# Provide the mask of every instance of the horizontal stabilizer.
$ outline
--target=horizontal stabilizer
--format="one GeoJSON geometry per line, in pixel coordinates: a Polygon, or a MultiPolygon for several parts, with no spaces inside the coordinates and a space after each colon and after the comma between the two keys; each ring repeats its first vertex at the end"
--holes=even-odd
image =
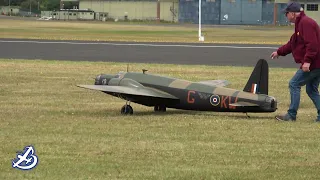
{"type": "Polygon", "coordinates": [[[226,80],[208,80],[204,81],[197,82],[199,83],[208,85],[213,86],[219,86],[221,87],[226,86],[230,84],[230,82],[226,80]]]}
{"type": "Polygon", "coordinates": [[[242,102],[240,101],[235,103],[229,104],[229,106],[240,107],[258,107],[259,105],[254,103],[246,102],[242,102]]]}
{"type": "Polygon", "coordinates": [[[122,86],[117,86],[99,85],[76,85],[79,87],[94,90],[103,91],[101,92],[116,93],[130,95],[142,96],[151,97],[161,98],[168,99],[175,99],[177,100],[178,98],[167,93],[159,90],[153,89],[147,87],[141,88],[128,87],[122,86]]]}

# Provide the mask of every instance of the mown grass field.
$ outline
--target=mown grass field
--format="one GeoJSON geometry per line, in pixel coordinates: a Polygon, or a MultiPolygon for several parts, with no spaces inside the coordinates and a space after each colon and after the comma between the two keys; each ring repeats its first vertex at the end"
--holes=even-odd
{"type": "MultiPolygon", "coordinates": [[[[94,76],[100,73],[115,73],[126,70],[126,64],[117,63],[21,60],[0,59],[0,168],[0,179],[191,179],[317,179],[320,175],[319,167],[320,163],[319,149],[320,139],[320,125],[312,121],[317,114],[303,87],[299,114],[297,122],[279,122],[274,119],[275,114],[285,112],[289,102],[288,81],[296,69],[270,68],[270,94],[279,100],[279,109],[276,113],[266,114],[249,114],[252,118],[247,118],[245,114],[237,113],[198,112],[169,109],[166,114],[155,114],[151,108],[133,104],[134,116],[120,116],[120,108],[126,103],[119,99],[97,92],[75,87],[76,84],[92,84],[94,76]],[[20,171],[11,167],[11,161],[23,147],[32,143],[40,160],[38,166],[30,171],[20,171]]],[[[243,88],[254,67],[226,67],[144,64],[131,64],[130,71],[139,71],[143,68],[149,69],[148,73],[158,74],[196,81],[211,79],[227,79],[232,83],[229,87],[239,89],[243,88]]]]}
{"type": "MultiPolygon", "coordinates": [[[[198,29],[197,25],[183,25],[179,26],[164,24],[148,24],[104,22],[79,22],[57,21],[45,21],[13,19],[0,19],[0,38],[16,38],[39,39],[70,40],[110,41],[124,41],[147,42],[198,42],[198,29]]],[[[242,26],[236,27],[232,26],[228,27],[216,26],[203,26],[202,31],[205,38],[205,43],[217,43],[262,44],[275,44],[279,45],[287,42],[293,32],[293,27],[253,26],[242,26]]]]}

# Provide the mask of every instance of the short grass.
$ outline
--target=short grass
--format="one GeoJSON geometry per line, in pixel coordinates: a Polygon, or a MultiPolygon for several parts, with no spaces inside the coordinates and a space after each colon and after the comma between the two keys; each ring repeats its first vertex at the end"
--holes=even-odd
{"type": "MultiPolygon", "coordinates": [[[[33,21],[29,20],[25,21],[20,19],[16,20],[0,19],[0,38],[16,38],[39,39],[70,40],[112,41],[124,41],[147,42],[198,42],[198,29],[197,25],[169,25],[165,24],[155,25],[154,23],[150,24],[143,23],[139,24],[102,22],[81,22],[59,21],[33,21]]],[[[205,43],[217,43],[262,44],[282,44],[287,42],[293,31],[293,27],[254,26],[241,26],[237,27],[231,26],[227,27],[215,26],[204,26],[202,30],[205,37],[205,43]]]]}
{"type": "MultiPolygon", "coordinates": [[[[246,118],[245,114],[237,113],[200,112],[169,109],[166,114],[155,114],[151,108],[133,104],[134,116],[120,116],[120,108],[126,103],[119,99],[97,92],[75,87],[76,84],[92,84],[94,76],[100,73],[114,73],[126,70],[126,65],[118,63],[21,60],[1,59],[0,64],[0,170],[0,179],[317,179],[320,175],[319,167],[320,163],[319,148],[320,141],[319,124],[312,122],[316,115],[315,108],[307,96],[303,87],[301,104],[297,123],[274,121],[274,114],[285,112],[289,102],[289,96],[287,84],[296,69],[286,69],[274,68],[270,69],[270,94],[279,99],[279,109],[277,113],[251,114],[252,118],[246,118]],[[11,167],[11,161],[22,148],[33,143],[39,158],[39,165],[31,171],[20,171],[11,167]]],[[[209,79],[228,79],[231,83],[230,88],[242,89],[254,67],[230,67],[140,64],[131,64],[130,71],[139,71],[143,68],[148,68],[147,72],[197,81],[209,79]]]]}

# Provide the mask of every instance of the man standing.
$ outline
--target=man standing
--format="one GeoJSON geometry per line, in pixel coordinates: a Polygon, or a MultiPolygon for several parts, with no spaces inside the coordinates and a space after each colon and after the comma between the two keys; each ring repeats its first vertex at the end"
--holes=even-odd
{"type": "Polygon", "coordinates": [[[276,120],[289,121],[295,121],[300,102],[301,82],[305,81],[309,79],[306,83],[306,91],[315,106],[317,110],[318,115],[316,121],[320,123],[320,98],[318,88],[320,80],[320,74],[311,79],[310,78],[316,72],[320,69],[320,34],[319,25],[312,19],[305,14],[298,2],[289,2],[284,10],[285,14],[289,22],[295,23],[295,30],[288,43],[282,46],[276,51],[271,54],[271,59],[277,58],[280,56],[285,56],[292,53],[295,62],[301,64],[300,68],[297,71],[290,81],[289,84],[291,99],[290,107],[285,115],[280,115],[276,116],[276,120]]]}

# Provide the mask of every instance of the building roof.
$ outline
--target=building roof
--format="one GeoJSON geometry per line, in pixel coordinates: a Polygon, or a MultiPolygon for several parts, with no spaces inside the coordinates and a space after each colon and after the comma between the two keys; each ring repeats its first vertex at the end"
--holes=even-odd
{"type": "MultiPolygon", "coordinates": [[[[60,11],[75,12],[95,12],[93,10],[87,9],[59,9],[61,10],[57,10],[60,11]]],[[[55,10],[52,12],[56,12],[56,10],[55,10]]]]}

